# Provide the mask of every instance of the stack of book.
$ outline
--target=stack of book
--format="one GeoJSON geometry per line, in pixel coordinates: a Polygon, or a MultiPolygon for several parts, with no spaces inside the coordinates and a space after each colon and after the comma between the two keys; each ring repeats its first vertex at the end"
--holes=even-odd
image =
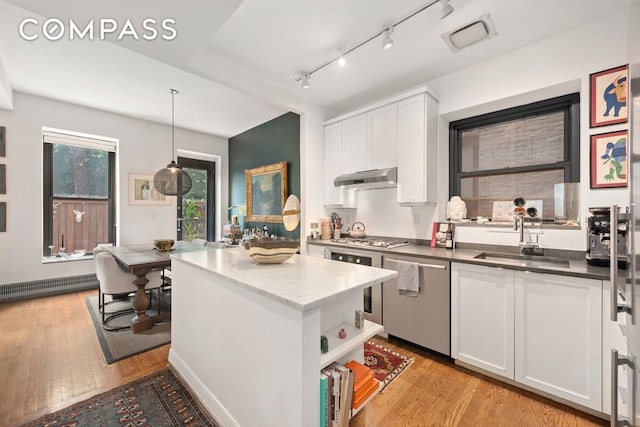
{"type": "Polygon", "coordinates": [[[344,365],[334,362],[321,371],[320,378],[320,427],[348,427],[351,416],[351,411],[353,399],[354,382],[355,378],[353,371],[344,365]]]}
{"type": "Polygon", "coordinates": [[[355,373],[352,409],[357,410],[367,401],[367,399],[377,391],[380,385],[379,381],[375,378],[373,370],[362,364],[354,360],[352,360],[345,365],[355,373]]]}

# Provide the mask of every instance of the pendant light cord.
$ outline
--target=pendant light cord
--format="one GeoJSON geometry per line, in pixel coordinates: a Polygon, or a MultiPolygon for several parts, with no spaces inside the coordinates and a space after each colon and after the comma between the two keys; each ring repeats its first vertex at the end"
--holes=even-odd
{"type": "Polygon", "coordinates": [[[174,107],[174,102],[175,94],[176,94],[180,93],[176,90],[174,89],[169,89],[169,91],[172,95],[172,102],[171,107],[172,113],[172,155],[171,157],[174,162],[175,160],[175,128],[174,107]]]}

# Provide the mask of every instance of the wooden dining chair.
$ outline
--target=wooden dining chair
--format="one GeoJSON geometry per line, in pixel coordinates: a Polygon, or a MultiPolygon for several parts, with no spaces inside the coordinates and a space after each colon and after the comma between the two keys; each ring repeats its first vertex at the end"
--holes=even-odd
{"type": "MultiPolygon", "coordinates": [[[[134,312],[133,307],[129,306],[123,309],[111,311],[107,311],[107,306],[117,302],[121,302],[129,298],[130,294],[137,292],[137,287],[132,283],[136,279],[135,275],[122,269],[108,250],[96,247],[93,252],[94,254],[94,263],[96,271],[96,275],[99,282],[99,299],[98,303],[102,316],[102,325],[103,329],[110,331],[129,329],[130,325],[124,326],[110,326],[109,322],[115,318],[134,312]],[[112,300],[105,302],[105,296],[110,296],[112,300]]],[[[145,287],[150,294],[153,289],[160,290],[161,284],[161,271],[152,271],[146,276],[149,281],[145,287]]],[[[160,312],[160,295],[157,291],[157,304],[158,312],[160,312]]]]}

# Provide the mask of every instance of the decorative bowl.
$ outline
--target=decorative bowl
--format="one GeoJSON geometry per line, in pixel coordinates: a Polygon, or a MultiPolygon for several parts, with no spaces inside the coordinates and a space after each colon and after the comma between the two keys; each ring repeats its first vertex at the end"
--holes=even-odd
{"type": "Polygon", "coordinates": [[[173,246],[175,242],[175,240],[171,239],[154,239],[154,247],[160,251],[170,251],[173,246]]]}
{"type": "Polygon", "coordinates": [[[300,244],[299,240],[295,240],[286,238],[274,238],[262,237],[264,238],[249,239],[241,242],[246,254],[254,261],[260,264],[276,264],[284,262],[297,252],[300,244]]]}

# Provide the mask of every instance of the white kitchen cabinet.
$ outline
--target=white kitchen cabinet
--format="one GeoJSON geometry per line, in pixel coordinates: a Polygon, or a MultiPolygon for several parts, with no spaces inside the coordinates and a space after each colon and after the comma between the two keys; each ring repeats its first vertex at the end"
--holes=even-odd
{"type": "Polygon", "coordinates": [[[596,410],[602,410],[602,306],[602,281],[563,276],[515,271],[515,381],[596,410]]]}
{"type": "Polygon", "coordinates": [[[418,205],[437,202],[437,126],[437,101],[427,93],[421,93],[398,102],[398,181],[397,202],[401,205],[418,205]]]}
{"type": "Polygon", "coordinates": [[[356,207],[356,195],[354,191],[333,186],[335,178],[343,173],[343,126],[342,122],[337,122],[324,127],[324,202],[325,206],[351,208],[356,207]]]}
{"type": "Polygon", "coordinates": [[[452,357],[466,363],[510,379],[514,379],[514,271],[498,268],[465,264],[451,263],[451,309],[452,357]]]}
{"type": "Polygon", "coordinates": [[[602,320],[602,281],[457,263],[452,263],[452,357],[464,363],[513,380],[518,383],[598,411],[603,411],[602,380],[603,337],[602,320]]]}
{"type": "Polygon", "coordinates": [[[369,148],[368,119],[367,114],[362,114],[357,116],[347,119],[342,122],[342,133],[343,142],[342,149],[343,173],[353,173],[370,169],[369,164],[369,148]]]}
{"type": "Polygon", "coordinates": [[[368,115],[369,139],[369,160],[368,169],[388,168],[397,166],[398,130],[397,103],[386,105],[371,111],[368,115]]]}

